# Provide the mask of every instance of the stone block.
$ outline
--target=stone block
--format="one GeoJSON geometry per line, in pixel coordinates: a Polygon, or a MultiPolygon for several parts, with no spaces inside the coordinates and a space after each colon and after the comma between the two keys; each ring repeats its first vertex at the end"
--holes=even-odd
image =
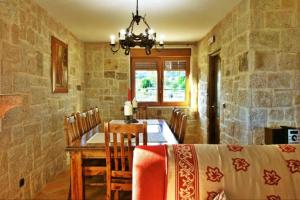
{"type": "Polygon", "coordinates": [[[268,28],[290,28],[295,27],[295,17],[293,12],[287,11],[277,11],[273,12],[267,12],[265,15],[265,27],[268,28]]]}
{"type": "Polygon", "coordinates": [[[281,53],[279,56],[279,65],[278,65],[280,70],[295,70],[300,68],[300,54],[292,53],[281,53]]]}
{"type": "Polygon", "coordinates": [[[241,54],[238,59],[239,63],[238,61],[239,66],[239,70],[240,72],[244,72],[248,71],[248,52],[244,52],[246,53],[241,54]]]}
{"type": "Polygon", "coordinates": [[[268,119],[274,121],[280,121],[284,119],[284,110],[280,109],[271,109],[269,112],[268,119]]]}
{"type": "Polygon", "coordinates": [[[104,96],[104,101],[109,101],[111,102],[115,99],[111,96],[104,96]]]}
{"type": "Polygon", "coordinates": [[[238,93],[238,105],[248,107],[246,106],[250,106],[250,91],[246,90],[239,90],[238,93]]]}
{"type": "Polygon", "coordinates": [[[104,77],[107,78],[115,78],[115,72],[113,71],[105,71],[104,73],[104,77]]]}
{"type": "Polygon", "coordinates": [[[280,1],[282,0],[252,0],[250,3],[251,9],[257,10],[261,10],[265,11],[270,10],[279,9],[280,7],[280,1]]]}
{"type": "Polygon", "coordinates": [[[127,73],[116,73],[116,79],[121,80],[128,80],[128,76],[127,73]]]}
{"type": "Polygon", "coordinates": [[[24,126],[24,136],[27,137],[31,135],[40,134],[41,132],[41,124],[35,123],[36,124],[32,124],[24,126]]]}
{"type": "Polygon", "coordinates": [[[19,46],[12,45],[8,43],[4,42],[3,43],[2,48],[6,50],[4,52],[3,50],[2,59],[5,61],[11,62],[18,63],[21,61],[21,50],[19,46]]]}
{"type": "Polygon", "coordinates": [[[19,42],[19,37],[20,33],[18,32],[20,32],[19,27],[15,24],[14,23],[11,27],[11,39],[14,44],[18,44],[19,42]]]}
{"type": "Polygon", "coordinates": [[[250,28],[250,22],[251,18],[250,17],[250,13],[247,13],[247,14],[243,16],[238,18],[238,34],[241,34],[249,30],[250,28]]]}
{"type": "Polygon", "coordinates": [[[279,48],[280,38],[280,32],[276,31],[266,30],[263,30],[259,31],[252,31],[250,32],[249,41],[250,48],[260,49],[277,49],[279,48]]]}
{"type": "Polygon", "coordinates": [[[7,152],[5,151],[0,151],[0,177],[1,177],[7,173],[8,169],[8,161],[7,152]]]}
{"type": "Polygon", "coordinates": [[[295,101],[293,102],[295,102],[294,105],[300,105],[300,95],[296,95],[295,97],[295,101]]]}
{"type": "Polygon", "coordinates": [[[295,119],[295,109],[291,108],[287,109],[285,109],[284,112],[284,117],[285,121],[294,121],[295,119]]]}
{"type": "Polygon", "coordinates": [[[34,87],[32,88],[31,89],[31,105],[40,104],[41,104],[45,102],[46,102],[47,96],[47,92],[45,88],[42,88],[34,87]]]}
{"type": "Polygon", "coordinates": [[[296,52],[294,53],[300,52],[300,29],[284,29],[282,32],[281,46],[282,46],[283,51],[288,52],[296,52]]]}
{"type": "Polygon", "coordinates": [[[262,128],[266,126],[268,114],[267,109],[261,109],[254,108],[250,110],[250,124],[251,128],[262,128]]]}
{"type": "Polygon", "coordinates": [[[264,27],[264,20],[261,19],[264,19],[264,15],[265,13],[263,11],[259,10],[251,10],[250,13],[251,13],[250,18],[250,27],[253,29],[263,29],[264,27]]]}
{"type": "Polygon", "coordinates": [[[293,100],[293,96],[292,92],[288,91],[279,91],[281,92],[276,92],[274,93],[273,102],[273,107],[285,107],[292,106],[293,100]]]}
{"type": "Polygon", "coordinates": [[[282,89],[287,89],[291,87],[291,74],[284,72],[279,72],[277,73],[269,73],[268,76],[268,84],[267,84],[269,88],[282,89]]]}
{"type": "Polygon", "coordinates": [[[104,70],[117,70],[118,68],[118,66],[117,59],[105,59],[104,62],[104,70]]]}
{"type": "Polygon", "coordinates": [[[267,86],[267,74],[265,73],[255,73],[250,75],[250,88],[266,88],[267,86]]]}
{"type": "Polygon", "coordinates": [[[24,73],[15,73],[14,78],[13,84],[14,92],[19,93],[30,92],[30,83],[28,74],[24,73]]]}
{"type": "Polygon", "coordinates": [[[252,102],[252,106],[255,107],[271,107],[272,105],[272,92],[270,91],[253,91],[252,102]]]}
{"type": "Polygon", "coordinates": [[[244,34],[240,36],[235,40],[235,44],[233,45],[235,45],[234,49],[235,55],[241,53],[241,52],[245,52],[247,51],[249,47],[248,46],[249,43],[248,34],[244,34]]]}
{"type": "Polygon", "coordinates": [[[255,70],[270,71],[275,71],[277,68],[277,56],[275,52],[260,52],[256,51],[255,54],[254,59],[254,68],[255,70]]]}
{"type": "Polygon", "coordinates": [[[296,5],[296,0],[281,0],[281,8],[283,9],[287,9],[291,10],[295,9],[296,5]]]}

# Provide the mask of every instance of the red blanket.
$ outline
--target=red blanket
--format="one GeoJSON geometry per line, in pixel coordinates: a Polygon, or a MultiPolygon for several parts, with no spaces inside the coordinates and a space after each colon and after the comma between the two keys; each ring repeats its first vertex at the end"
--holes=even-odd
{"type": "Polygon", "coordinates": [[[166,146],[163,145],[159,146],[142,146],[136,147],[134,151],[133,170],[133,187],[132,191],[133,195],[133,200],[161,200],[165,199],[166,179],[166,157],[167,159],[166,150],[166,146]]]}

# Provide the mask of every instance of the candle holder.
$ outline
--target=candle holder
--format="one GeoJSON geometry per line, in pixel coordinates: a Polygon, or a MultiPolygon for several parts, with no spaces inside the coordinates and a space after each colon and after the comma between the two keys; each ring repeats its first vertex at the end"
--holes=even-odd
{"type": "Polygon", "coordinates": [[[139,121],[133,118],[133,115],[129,115],[127,116],[125,115],[124,123],[125,122],[127,124],[134,123],[138,123],[139,121]]]}
{"type": "Polygon", "coordinates": [[[125,115],[125,117],[124,121],[127,125],[128,124],[132,123],[133,117],[132,115],[125,115]]]}

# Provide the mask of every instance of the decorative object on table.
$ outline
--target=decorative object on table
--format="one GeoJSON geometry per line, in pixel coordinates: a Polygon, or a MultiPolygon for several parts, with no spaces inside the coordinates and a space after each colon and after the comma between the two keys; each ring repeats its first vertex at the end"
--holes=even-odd
{"type": "MultiPolygon", "coordinates": [[[[120,49],[120,47],[125,50],[125,55],[129,55],[130,51],[131,48],[137,46],[144,47],[147,55],[151,54],[151,49],[152,49],[154,45],[156,48],[156,34],[154,30],[150,28],[149,24],[146,21],[145,16],[143,17],[139,15],[138,10],[138,0],[137,0],[136,13],[136,14],[132,13],[132,19],[129,26],[126,30],[122,29],[119,33],[119,45],[117,49],[116,46],[116,39],[115,35],[111,35],[110,40],[111,50],[114,54],[115,53],[120,49]],[[146,26],[145,32],[137,34],[133,33],[135,22],[138,26],[141,20],[143,21],[146,26]]],[[[160,37],[159,46],[162,47],[164,46],[164,37],[162,34],[160,37]]]]}
{"type": "Polygon", "coordinates": [[[135,119],[133,119],[133,108],[131,102],[132,101],[126,101],[124,105],[124,112],[125,120],[124,118],[125,123],[136,123],[139,122],[135,119]]]}
{"type": "Polygon", "coordinates": [[[68,91],[68,45],[53,36],[51,38],[51,56],[52,76],[52,91],[55,93],[67,93],[68,91]]]}
{"type": "Polygon", "coordinates": [[[138,106],[135,96],[132,101],[133,113],[133,118],[136,119],[136,115],[138,106]]]}

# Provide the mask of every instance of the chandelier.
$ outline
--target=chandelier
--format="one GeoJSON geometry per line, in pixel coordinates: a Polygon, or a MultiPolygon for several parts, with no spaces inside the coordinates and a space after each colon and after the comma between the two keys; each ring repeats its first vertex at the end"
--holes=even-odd
{"type": "MultiPolygon", "coordinates": [[[[154,45],[156,48],[156,34],[153,29],[151,29],[146,20],[145,17],[140,16],[138,12],[138,0],[137,0],[136,9],[136,14],[132,13],[132,19],[129,26],[126,30],[122,29],[119,33],[119,43],[118,48],[116,44],[116,39],[115,35],[111,35],[110,38],[110,42],[111,50],[114,54],[115,53],[120,49],[120,47],[125,50],[125,55],[129,55],[130,51],[131,48],[137,46],[143,47],[145,48],[145,52],[147,55],[151,54],[151,49],[152,49],[154,45]],[[137,24],[138,26],[141,20],[143,21],[146,26],[145,32],[137,34],[133,33],[134,25],[137,24]]],[[[162,35],[161,35],[159,43],[159,46],[162,47],[164,46],[164,39],[162,35]]]]}

